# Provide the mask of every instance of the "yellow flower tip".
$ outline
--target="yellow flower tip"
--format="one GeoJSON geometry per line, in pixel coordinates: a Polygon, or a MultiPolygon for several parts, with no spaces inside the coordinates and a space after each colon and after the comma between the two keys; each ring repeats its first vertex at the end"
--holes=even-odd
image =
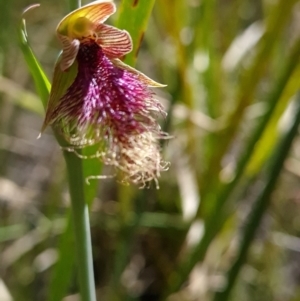
{"type": "Polygon", "coordinates": [[[167,85],[166,84],[162,84],[154,81],[152,79],[152,83],[148,85],[149,87],[162,88],[167,87],[167,85]]]}

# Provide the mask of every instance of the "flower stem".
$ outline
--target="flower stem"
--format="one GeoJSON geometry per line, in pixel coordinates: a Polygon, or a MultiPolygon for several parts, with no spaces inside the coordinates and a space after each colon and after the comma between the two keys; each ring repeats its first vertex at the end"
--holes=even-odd
{"type": "MultiPolygon", "coordinates": [[[[69,186],[72,208],[72,214],[75,236],[75,246],[78,265],[78,277],[81,296],[82,301],[96,301],[94,278],[92,253],[88,206],[86,202],[86,196],[90,199],[89,193],[86,193],[84,188],[83,163],[81,159],[69,152],[64,152],[64,157],[66,162],[69,181],[69,186]]],[[[24,17],[20,25],[19,38],[20,46],[29,69],[33,76],[38,93],[45,108],[46,106],[50,91],[50,84],[45,74],[30,47],[27,36],[24,17]]],[[[60,146],[64,147],[68,146],[67,142],[54,129],[55,136],[60,146]]],[[[81,0],[69,0],[69,8],[73,10],[81,6],[81,0]]],[[[59,295],[63,290],[64,288],[59,290],[59,295]]]]}
{"type": "Polygon", "coordinates": [[[91,240],[89,218],[89,212],[87,203],[85,202],[84,187],[84,180],[82,166],[82,160],[80,159],[72,153],[65,151],[64,155],[66,163],[69,182],[69,186],[74,224],[76,249],[79,284],[81,295],[81,300],[86,301],[96,301],[93,265],[93,261],[91,244],[91,240]]]}
{"type": "MultiPolygon", "coordinates": [[[[78,277],[81,296],[81,301],[96,301],[93,265],[92,247],[91,238],[89,216],[89,210],[88,205],[85,200],[84,181],[82,160],[80,159],[72,153],[64,151],[64,155],[66,163],[69,182],[69,187],[73,217],[75,234],[75,238],[78,272],[78,277]]],[[[81,0],[69,0],[69,6],[70,12],[80,7],[81,7],[81,0]]]]}

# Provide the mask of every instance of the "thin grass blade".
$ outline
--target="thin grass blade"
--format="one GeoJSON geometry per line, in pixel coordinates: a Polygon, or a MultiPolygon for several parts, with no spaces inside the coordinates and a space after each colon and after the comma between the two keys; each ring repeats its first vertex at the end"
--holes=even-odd
{"type": "Polygon", "coordinates": [[[237,257],[227,274],[227,284],[223,292],[217,293],[215,296],[214,301],[227,301],[233,288],[240,271],[247,258],[247,254],[263,216],[267,209],[270,203],[270,198],[276,184],[284,163],[285,158],[288,154],[295,136],[297,135],[297,132],[300,121],[300,94],[298,93],[294,119],[293,120],[289,129],[276,149],[267,171],[266,182],[265,186],[256,201],[250,214],[243,232],[241,236],[242,238],[237,257]]]}

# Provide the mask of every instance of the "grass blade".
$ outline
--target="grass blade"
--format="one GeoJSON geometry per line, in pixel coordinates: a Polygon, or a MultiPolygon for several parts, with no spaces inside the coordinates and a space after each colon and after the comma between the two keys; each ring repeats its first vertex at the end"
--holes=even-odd
{"type": "Polygon", "coordinates": [[[227,284],[225,290],[215,295],[214,301],[227,301],[234,285],[241,268],[246,260],[248,251],[255,236],[256,231],[261,222],[262,218],[270,203],[270,197],[281,171],[285,159],[288,154],[295,136],[296,136],[300,120],[300,95],[298,92],[297,101],[297,107],[295,116],[292,124],[286,135],[285,135],[277,148],[271,161],[270,167],[268,168],[266,185],[257,199],[250,214],[244,230],[241,237],[242,237],[237,257],[227,274],[227,284]]]}
{"type": "MultiPolygon", "coordinates": [[[[207,171],[204,175],[204,179],[217,179],[221,166],[221,161],[235,137],[237,133],[245,111],[248,106],[252,103],[257,86],[264,72],[271,55],[280,32],[282,32],[287,21],[289,20],[293,5],[296,3],[296,0],[282,0],[274,7],[274,11],[270,15],[265,32],[259,44],[256,56],[253,62],[249,68],[245,70],[238,84],[236,107],[227,119],[228,125],[226,129],[220,133],[218,143],[219,147],[211,159],[208,166],[207,171]]],[[[210,181],[210,183],[204,187],[203,186],[202,195],[203,199],[202,204],[211,203],[206,200],[206,194],[212,189],[211,184],[214,181],[210,181]]]]}
{"type": "MultiPolygon", "coordinates": [[[[22,18],[19,31],[18,30],[19,40],[19,44],[29,70],[33,78],[37,92],[40,97],[43,104],[44,108],[46,108],[49,95],[51,87],[51,85],[48,79],[41,66],[37,60],[30,46],[28,41],[28,37],[26,29],[26,23],[24,18],[22,18]]],[[[37,6],[36,5],[28,8],[24,13],[31,9],[37,6]]]]}
{"type": "Polygon", "coordinates": [[[192,269],[198,261],[202,261],[211,242],[222,226],[225,219],[224,210],[223,212],[224,206],[230,199],[231,194],[237,186],[252,155],[257,142],[264,131],[274,111],[282,93],[297,66],[297,61],[299,61],[300,53],[300,40],[297,40],[292,50],[288,60],[284,67],[269,96],[267,103],[270,105],[266,114],[251,136],[238,162],[235,176],[229,184],[223,186],[215,195],[211,197],[210,201],[213,205],[206,221],[204,237],[203,238],[191,253],[184,262],[182,262],[177,271],[171,276],[170,285],[170,292],[173,292],[179,289],[179,288],[186,279],[192,269]],[[176,281],[172,281],[173,277],[176,281]]]}

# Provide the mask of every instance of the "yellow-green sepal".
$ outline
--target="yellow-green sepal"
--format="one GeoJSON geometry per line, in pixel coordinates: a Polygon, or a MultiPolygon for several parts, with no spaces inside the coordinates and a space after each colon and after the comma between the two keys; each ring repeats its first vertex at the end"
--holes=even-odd
{"type": "Polygon", "coordinates": [[[159,83],[153,80],[141,72],[134,68],[126,64],[119,59],[111,59],[111,62],[117,67],[121,69],[126,70],[136,75],[137,75],[138,79],[150,87],[166,87],[166,85],[162,84],[159,83]]]}
{"type": "Polygon", "coordinates": [[[54,73],[53,75],[52,86],[47,106],[45,119],[42,127],[41,132],[43,132],[47,126],[53,124],[57,117],[55,113],[55,109],[60,103],[62,97],[67,91],[67,90],[75,80],[77,74],[78,66],[76,61],[71,65],[67,71],[62,71],[60,65],[62,57],[62,53],[61,53],[55,65],[54,73]]]}

